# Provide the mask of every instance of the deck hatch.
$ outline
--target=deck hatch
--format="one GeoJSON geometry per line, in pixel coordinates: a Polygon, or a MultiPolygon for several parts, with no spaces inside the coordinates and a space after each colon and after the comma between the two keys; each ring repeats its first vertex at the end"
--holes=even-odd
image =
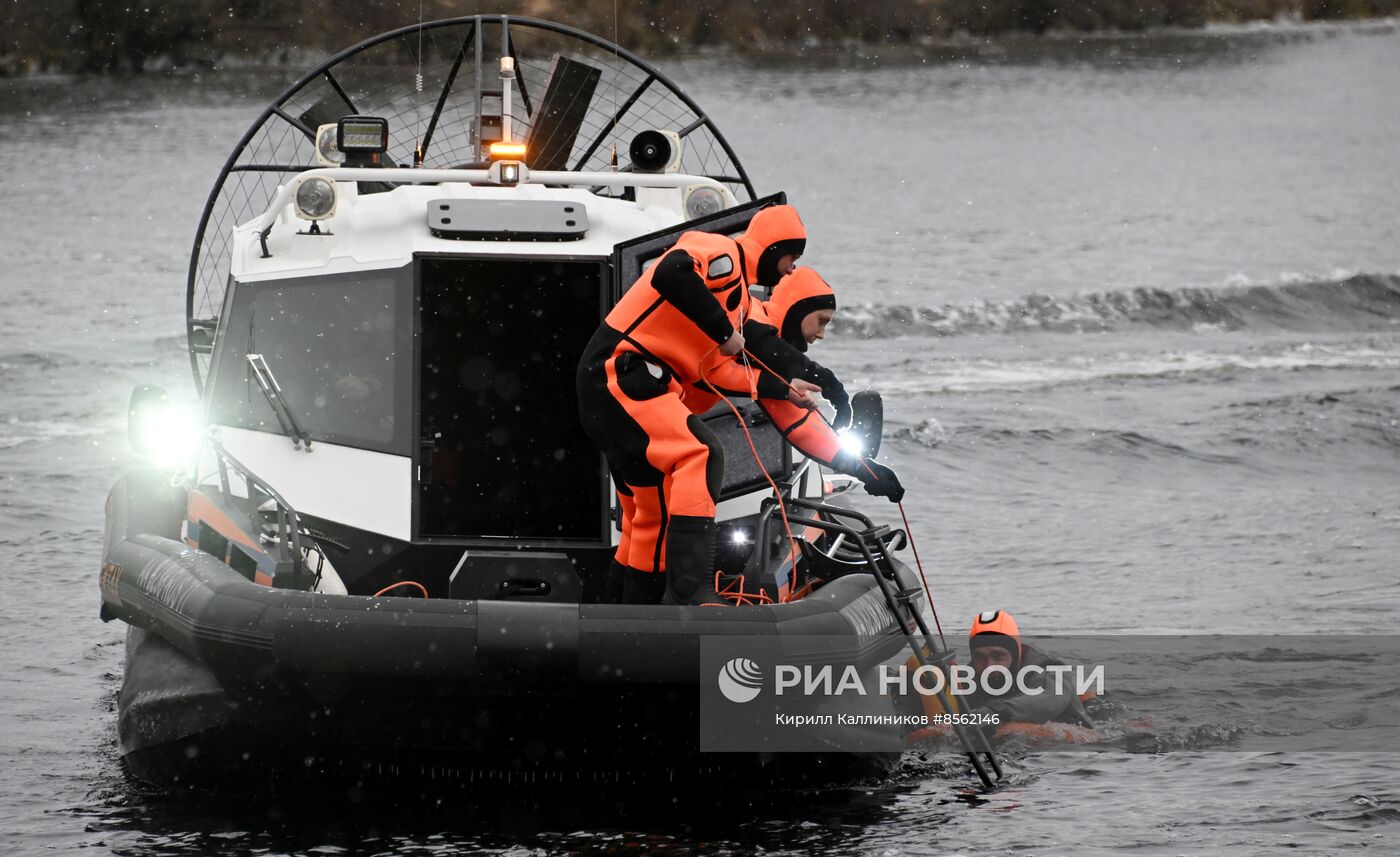
{"type": "Polygon", "coordinates": [[[457,199],[436,199],[428,204],[428,227],[435,237],[465,240],[528,241],[571,241],[585,238],[589,225],[586,206],[578,202],[535,200],[457,199]]]}

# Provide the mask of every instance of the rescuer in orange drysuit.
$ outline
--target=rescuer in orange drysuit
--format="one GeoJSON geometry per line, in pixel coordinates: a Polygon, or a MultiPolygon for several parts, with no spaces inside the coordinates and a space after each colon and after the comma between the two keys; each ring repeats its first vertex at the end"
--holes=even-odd
{"type": "Polygon", "coordinates": [[[808,419],[819,388],[797,376],[809,361],[779,337],[776,329],[750,316],[761,313],[748,291],[748,277],[771,287],[805,246],[805,232],[791,207],[780,206],[760,211],[738,243],[708,233],[688,232],[627,292],[592,338],[580,363],[577,381],[584,429],[607,456],[618,489],[623,531],[609,576],[626,603],[652,603],[663,593],[667,603],[713,602],[715,502],[723,472],[723,450],[698,416],[720,401],[720,393],[758,398],[790,441],[811,456],[863,479],[869,492],[897,499],[904,493],[894,473],[883,465],[842,452],[834,434],[821,418],[808,419]],[[745,346],[782,377],[741,365],[732,358],[745,346]],[[810,450],[801,443],[807,433],[830,443],[808,443],[810,450]]]}
{"type": "MultiPolygon", "coordinates": [[[[805,249],[806,231],[794,207],[787,205],[775,205],[760,210],[737,241],[742,249],[749,284],[767,290],[772,297],[767,303],[755,300],[752,316],[744,330],[748,352],[786,378],[798,378],[820,386],[822,395],[837,408],[837,427],[850,422],[849,398],[834,374],[805,356],[808,343],[822,337],[835,309],[835,293],[815,271],[796,268],[796,262],[805,249]],[[811,339],[804,337],[803,328],[810,328],[811,339]]],[[[764,397],[757,402],[787,441],[806,456],[861,481],[869,493],[899,501],[904,492],[895,473],[884,465],[845,451],[835,431],[814,408],[801,408],[789,401],[764,397]]],[[[717,393],[744,397],[745,392],[702,381],[698,396],[688,395],[686,401],[693,413],[703,413],[721,400],[717,393]]]]}
{"type": "Polygon", "coordinates": [[[653,603],[663,597],[669,604],[713,601],[715,502],[723,474],[723,448],[683,399],[702,379],[767,397],[814,405],[814,386],[798,380],[792,393],[784,380],[741,367],[733,358],[745,347],[743,327],[752,309],[740,249],[731,238],[704,232],[688,232],[628,289],[587,344],[575,377],[584,429],[607,458],[620,497],[622,535],[609,576],[627,603],[653,603]]]}
{"type": "MultiPolygon", "coordinates": [[[[805,354],[811,344],[823,339],[836,310],[836,299],[833,289],[812,268],[798,268],[787,275],[774,287],[770,299],[761,303],[768,323],[777,329],[783,341],[805,354]]],[[[833,372],[809,358],[800,376],[820,387],[823,395],[836,410],[831,426],[838,430],[850,425],[852,415],[849,395],[833,372]]]]}
{"type": "Polygon", "coordinates": [[[904,493],[896,475],[888,467],[845,451],[833,428],[848,426],[851,416],[849,397],[834,373],[805,356],[809,344],[823,337],[836,308],[834,290],[813,270],[796,268],[795,263],[805,249],[806,230],[793,206],[777,205],[763,209],[753,217],[746,232],[737,239],[744,252],[750,284],[767,290],[771,299],[758,302],[746,334],[750,339],[748,350],[784,376],[803,379],[820,387],[823,396],[837,409],[831,426],[814,410],[803,410],[781,400],[760,400],[761,407],[786,440],[806,456],[862,481],[870,494],[900,501],[904,493]]]}

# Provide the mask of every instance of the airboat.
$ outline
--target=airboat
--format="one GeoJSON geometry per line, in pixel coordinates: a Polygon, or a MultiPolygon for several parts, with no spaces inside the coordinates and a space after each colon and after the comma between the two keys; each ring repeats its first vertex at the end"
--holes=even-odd
{"type": "MultiPolygon", "coordinates": [[[[882,769],[898,752],[702,753],[697,742],[700,650],[707,636],[819,636],[847,641],[850,661],[868,666],[898,656],[912,641],[932,639],[922,621],[926,600],[903,561],[906,533],[876,524],[841,499],[852,484],[798,455],[757,410],[723,408],[705,418],[729,449],[719,516],[722,572],[747,578],[752,595],[731,607],[606,604],[601,579],[617,540],[614,494],[602,457],[579,428],[572,378],[579,353],[622,291],[685,230],[740,233],[756,211],[785,197],[760,197],[716,124],[664,74],[618,45],[560,24],[507,16],[472,16],[415,25],[369,39],[306,72],[263,111],[234,147],[205,205],[189,263],[186,306],[190,365],[199,399],[197,442],[185,449],[169,431],[169,396],[159,386],[138,387],[129,414],[135,464],[112,486],[100,577],[101,618],[129,624],[124,675],[116,714],[119,750],[128,770],[142,780],[199,783],[251,771],[468,781],[796,771],[824,779],[882,769]]],[[[877,447],[880,421],[878,397],[866,397],[857,422],[877,447]]],[[[990,752],[968,752],[984,782],[998,769],[990,752]]],[[[948,656],[914,644],[918,658],[948,656]]]]}

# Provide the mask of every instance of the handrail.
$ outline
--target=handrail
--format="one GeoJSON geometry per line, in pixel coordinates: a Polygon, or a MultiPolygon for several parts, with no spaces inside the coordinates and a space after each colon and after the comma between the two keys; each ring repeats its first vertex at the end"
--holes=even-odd
{"type": "MultiPolygon", "coordinates": [[[[910,648],[921,666],[934,667],[934,660],[939,660],[945,665],[951,657],[951,650],[941,649],[907,591],[893,592],[888,580],[899,580],[891,552],[882,548],[881,554],[889,568],[888,577],[881,569],[866,537],[875,527],[869,518],[854,510],[799,498],[789,498],[788,503],[792,506],[860,520],[866,527],[864,532],[832,521],[788,515],[789,524],[799,524],[845,535],[854,540],[910,648]],[[909,626],[910,617],[925,641],[920,643],[909,626]],[[907,608],[908,618],[903,615],[899,608],[901,604],[907,608]]],[[[991,788],[995,782],[979,754],[985,755],[998,780],[1003,776],[1002,768],[986,737],[980,730],[969,730],[965,724],[953,721],[953,731],[984,786],[991,788]],[[974,749],[974,733],[980,748],[974,749]]],[[[946,713],[955,712],[946,685],[937,695],[946,713]]],[[[767,551],[767,543],[760,545],[760,550],[767,551]]],[[[923,590],[914,589],[911,593],[916,594],[923,590]]]]}
{"type": "MultiPolygon", "coordinates": [[[[265,237],[280,214],[290,202],[299,184],[312,178],[322,178],[335,182],[395,182],[409,184],[446,183],[499,184],[499,175],[490,170],[472,169],[373,168],[321,167],[300,173],[295,180],[281,186],[266,210],[253,224],[254,231],[265,237]]],[[[633,187],[676,188],[704,185],[721,193],[726,200],[732,200],[732,193],[717,181],[707,177],[674,173],[658,174],[625,172],[531,171],[522,165],[519,184],[620,188],[633,187]]]]}
{"type": "Polygon", "coordinates": [[[305,565],[301,537],[301,524],[299,514],[276,490],[257,476],[224,448],[220,442],[211,435],[204,440],[215,455],[219,469],[220,484],[225,496],[233,497],[227,471],[232,468],[244,481],[247,488],[248,514],[251,522],[257,524],[261,519],[261,503],[256,501],[254,490],[260,491],[277,504],[277,516],[276,521],[279,550],[285,555],[289,545],[293,576],[293,588],[299,590],[303,588],[305,565]]]}

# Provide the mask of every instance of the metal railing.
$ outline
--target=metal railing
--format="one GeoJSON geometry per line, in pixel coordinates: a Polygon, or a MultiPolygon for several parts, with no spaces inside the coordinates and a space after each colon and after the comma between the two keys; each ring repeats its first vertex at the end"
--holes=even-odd
{"type": "MultiPolygon", "coordinates": [[[[290,563],[292,589],[305,590],[312,588],[316,581],[309,581],[306,554],[300,518],[295,509],[274,489],[228,452],[216,438],[210,435],[205,440],[216,461],[222,494],[231,501],[237,497],[232,490],[231,471],[245,482],[248,521],[258,530],[257,537],[262,544],[270,548],[269,553],[278,564],[290,563]],[[264,508],[270,501],[273,505],[270,510],[264,508]]],[[[317,555],[323,556],[317,546],[317,555]]],[[[316,571],[319,578],[319,566],[316,571]]]]}
{"type": "MultiPolygon", "coordinates": [[[[894,585],[902,585],[892,555],[897,531],[877,526],[867,517],[855,510],[790,496],[785,501],[788,507],[804,509],[836,518],[846,518],[858,521],[863,526],[861,530],[825,518],[787,515],[788,525],[810,526],[839,536],[858,550],[863,562],[854,572],[863,567],[875,580],[909,647],[921,666],[940,670],[946,677],[954,652],[940,644],[930,631],[918,606],[922,589],[917,586],[896,589],[894,585]],[[892,533],[888,541],[883,538],[883,533],[892,533]]],[[[952,729],[983,785],[990,789],[1003,775],[1003,771],[985,733],[953,720],[952,729]]],[[[758,546],[761,553],[761,564],[766,564],[768,557],[767,531],[772,509],[768,508],[760,522],[758,546]]],[[[936,695],[946,712],[952,715],[955,711],[946,682],[936,695]]],[[[794,584],[796,570],[794,557],[794,584]]]]}

